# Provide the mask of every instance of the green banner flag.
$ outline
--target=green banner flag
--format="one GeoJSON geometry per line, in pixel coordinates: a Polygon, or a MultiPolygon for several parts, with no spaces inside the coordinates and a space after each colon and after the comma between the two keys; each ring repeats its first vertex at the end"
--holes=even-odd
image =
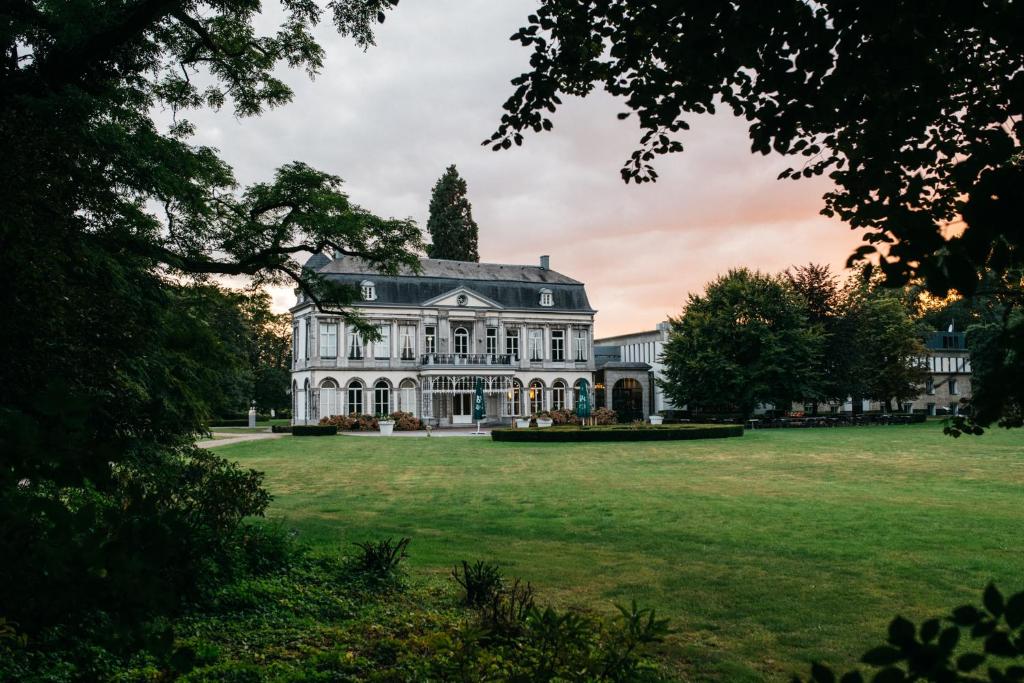
{"type": "Polygon", "coordinates": [[[473,414],[473,420],[480,420],[486,417],[485,400],[484,401],[483,384],[481,378],[476,378],[473,414]]]}
{"type": "Polygon", "coordinates": [[[578,392],[576,408],[576,415],[581,418],[591,417],[591,405],[589,393],[589,386],[587,380],[580,380],[578,383],[578,392]]]}

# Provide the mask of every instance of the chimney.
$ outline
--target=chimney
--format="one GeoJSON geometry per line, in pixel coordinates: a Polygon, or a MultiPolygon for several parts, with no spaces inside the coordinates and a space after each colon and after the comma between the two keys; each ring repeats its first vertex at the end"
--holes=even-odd
{"type": "Polygon", "coordinates": [[[540,268],[547,270],[550,266],[550,257],[547,255],[540,255],[540,268]]]}

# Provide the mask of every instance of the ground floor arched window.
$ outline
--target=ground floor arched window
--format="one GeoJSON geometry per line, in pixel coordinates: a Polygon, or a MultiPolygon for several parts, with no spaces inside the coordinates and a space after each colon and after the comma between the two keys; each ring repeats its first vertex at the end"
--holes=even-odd
{"type": "Polygon", "coordinates": [[[386,380],[378,380],[374,386],[374,414],[379,416],[390,415],[391,411],[391,390],[390,386],[386,380]]]}
{"type": "Polygon", "coordinates": [[[539,380],[532,380],[529,386],[529,406],[531,414],[535,414],[544,411],[544,401],[543,397],[544,389],[543,383],[539,380]]]}
{"type": "Polygon", "coordinates": [[[362,383],[358,380],[354,380],[348,385],[347,396],[347,410],[348,414],[363,414],[363,392],[364,388],[362,383]]]}
{"type": "Polygon", "coordinates": [[[338,384],[332,379],[325,379],[320,383],[319,398],[319,418],[330,417],[340,413],[340,396],[338,390],[338,384]]]}
{"type": "Polygon", "coordinates": [[[418,416],[416,401],[416,384],[414,380],[410,379],[405,379],[400,383],[399,394],[399,410],[418,416]]]}
{"type": "Polygon", "coordinates": [[[630,378],[623,378],[615,383],[612,390],[612,408],[617,414],[620,422],[626,422],[643,419],[643,391],[642,386],[637,380],[630,378]]]}
{"type": "Polygon", "coordinates": [[[551,406],[552,410],[563,410],[566,406],[566,383],[560,380],[556,380],[553,384],[551,390],[551,406]]]}
{"type": "Polygon", "coordinates": [[[513,380],[512,386],[506,392],[505,397],[503,415],[510,417],[518,416],[521,414],[522,384],[519,380],[513,380]]]}

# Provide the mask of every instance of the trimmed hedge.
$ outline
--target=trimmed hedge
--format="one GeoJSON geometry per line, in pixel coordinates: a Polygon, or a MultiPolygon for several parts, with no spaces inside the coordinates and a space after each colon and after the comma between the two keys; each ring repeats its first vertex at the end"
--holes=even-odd
{"type": "Polygon", "coordinates": [[[248,418],[243,419],[213,419],[208,425],[208,427],[248,427],[248,418]]]}
{"type": "Polygon", "coordinates": [[[292,425],[272,425],[271,428],[272,433],[292,433],[292,425]]]}
{"type": "Polygon", "coordinates": [[[295,425],[291,427],[291,432],[293,436],[321,436],[336,435],[338,430],[336,426],[332,425],[295,425]]]}
{"type": "Polygon", "coordinates": [[[735,437],[743,436],[743,425],[712,425],[678,426],[674,425],[650,426],[638,429],[623,425],[605,427],[522,429],[496,429],[491,431],[493,441],[522,442],[587,442],[632,441],[687,440],[735,437]]]}

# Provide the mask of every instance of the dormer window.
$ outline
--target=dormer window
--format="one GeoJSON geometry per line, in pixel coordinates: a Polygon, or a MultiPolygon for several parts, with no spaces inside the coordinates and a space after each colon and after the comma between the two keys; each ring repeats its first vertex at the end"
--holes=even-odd
{"type": "Polygon", "coordinates": [[[541,289],[540,296],[540,305],[546,307],[553,306],[553,295],[550,289],[545,288],[541,289]]]}
{"type": "Polygon", "coordinates": [[[365,280],[361,282],[361,295],[363,300],[368,301],[372,301],[376,299],[375,284],[371,281],[365,280]]]}

